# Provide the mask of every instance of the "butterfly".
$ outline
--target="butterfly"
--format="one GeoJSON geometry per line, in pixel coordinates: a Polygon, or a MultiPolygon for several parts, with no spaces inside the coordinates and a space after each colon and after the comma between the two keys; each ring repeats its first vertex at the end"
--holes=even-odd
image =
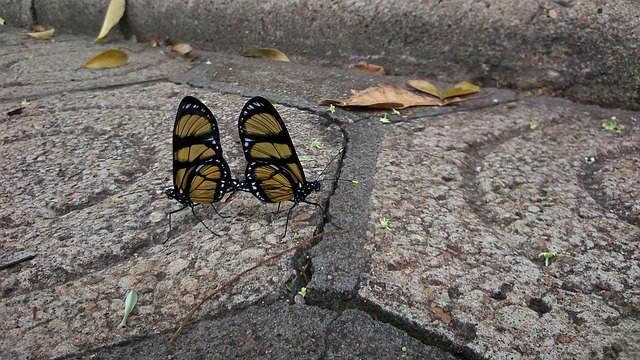
{"type": "Polygon", "coordinates": [[[306,203],[323,208],[320,204],[307,201],[306,197],[314,191],[320,191],[320,181],[308,182],[292,142],[291,138],[281,117],[269,101],[261,97],[253,97],[244,106],[239,117],[238,125],[239,133],[245,157],[248,163],[245,172],[245,179],[240,187],[249,191],[260,200],[267,203],[278,203],[290,201],[294,203],[288,211],[287,220],[283,237],[286,235],[289,217],[293,209],[300,203],[306,203]]]}
{"type": "Polygon", "coordinates": [[[168,198],[177,200],[183,207],[168,214],[171,228],[171,214],[178,212],[190,207],[193,213],[206,228],[213,233],[197,216],[194,208],[197,204],[214,203],[221,200],[225,193],[238,190],[238,181],[231,178],[231,171],[223,157],[218,127],[215,117],[209,109],[199,100],[191,96],[187,96],[179,103],[173,133],[173,187],[167,189],[165,193],[168,198]]]}

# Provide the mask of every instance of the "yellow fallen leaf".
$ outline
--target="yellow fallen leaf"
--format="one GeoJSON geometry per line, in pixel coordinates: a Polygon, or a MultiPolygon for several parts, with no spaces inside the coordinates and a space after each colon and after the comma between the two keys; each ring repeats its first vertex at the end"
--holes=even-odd
{"type": "Polygon", "coordinates": [[[28,35],[35,39],[43,40],[51,38],[54,35],[55,29],[53,28],[50,29],[45,31],[37,32],[28,32],[27,35],[28,35]]]}
{"type": "Polygon", "coordinates": [[[349,109],[350,108],[392,109],[402,109],[413,106],[431,106],[440,105],[440,100],[416,94],[395,84],[389,83],[382,83],[363,90],[356,91],[352,97],[346,101],[324,100],[319,105],[329,105],[331,104],[349,109]]]}
{"type": "Polygon", "coordinates": [[[94,69],[113,68],[123,66],[127,64],[128,60],[127,56],[125,52],[120,50],[110,49],[112,50],[107,50],[99,54],[93,58],[84,63],[84,67],[90,69],[94,69]]]}
{"type": "Polygon", "coordinates": [[[425,80],[409,80],[406,82],[407,86],[408,86],[419,91],[435,96],[443,100],[449,98],[475,93],[480,91],[480,87],[468,82],[461,82],[457,84],[447,87],[443,93],[432,84],[425,80]]]}
{"type": "Polygon", "coordinates": [[[125,0],[111,0],[103,23],[102,28],[98,36],[94,41],[94,43],[103,41],[113,26],[115,26],[120,20],[124,14],[126,5],[125,0]]]}
{"type": "Polygon", "coordinates": [[[470,94],[475,93],[480,91],[480,87],[471,83],[467,82],[460,82],[460,83],[447,87],[447,88],[442,95],[441,98],[444,99],[450,98],[456,96],[461,96],[470,94]]]}
{"type": "Polygon", "coordinates": [[[0,26],[1,26],[5,25],[5,21],[1,16],[0,18],[0,26]]]}
{"type": "Polygon", "coordinates": [[[441,93],[439,89],[437,89],[434,85],[429,82],[425,80],[409,80],[406,82],[407,86],[408,86],[419,91],[435,96],[439,98],[441,97],[441,93]]]}
{"type": "Polygon", "coordinates": [[[242,55],[246,57],[253,57],[265,59],[270,60],[288,62],[290,61],[286,55],[278,50],[273,48],[263,48],[252,45],[244,51],[242,55]]]}

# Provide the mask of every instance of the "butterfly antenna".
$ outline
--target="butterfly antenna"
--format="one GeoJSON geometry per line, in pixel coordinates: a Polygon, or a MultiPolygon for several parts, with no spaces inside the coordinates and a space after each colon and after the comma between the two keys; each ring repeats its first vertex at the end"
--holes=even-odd
{"type": "Polygon", "coordinates": [[[344,152],[344,148],[340,148],[340,149],[337,154],[335,154],[328,164],[325,167],[318,175],[318,179],[325,173],[334,160],[344,152]]]}

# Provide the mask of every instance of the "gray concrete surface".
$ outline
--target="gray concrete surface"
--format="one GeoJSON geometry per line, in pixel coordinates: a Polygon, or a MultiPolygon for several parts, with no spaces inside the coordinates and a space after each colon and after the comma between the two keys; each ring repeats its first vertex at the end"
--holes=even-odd
{"type": "Polygon", "coordinates": [[[350,91],[384,81],[402,83],[406,77],[366,75],[349,70],[296,63],[276,63],[207,51],[190,63],[143,44],[122,41],[88,46],[93,38],[60,34],[51,41],[34,41],[7,26],[0,28],[2,87],[0,91],[1,256],[27,250],[36,254],[34,259],[0,270],[0,353],[5,358],[298,358],[328,359],[343,358],[631,359],[640,357],[640,275],[639,126],[637,112],[606,108],[484,87],[483,98],[444,108],[410,108],[390,117],[392,124],[379,123],[380,112],[329,112],[316,104],[324,98],[348,98],[350,91]],[[300,155],[316,159],[304,164],[307,177],[314,180],[342,145],[346,156],[329,169],[333,176],[358,179],[361,184],[323,182],[323,191],[309,199],[325,203],[330,223],[324,224],[319,210],[305,204],[293,211],[289,235],[281,241],[285,214],[242,193],[217,207],[231,218],[221,219],[207,206],[197,211],[220,236],[213,236],[186,211],[173,217],[174,236],[165,244],[168,212],[179,206],[161,193],[170,182],[171,131],[177,105],[185,94],[203,99],[218,117],[226,159],[239,178],[245,165],[236,131],[237,114],[248,97],[258,95],[276,99],[300,155]],[[203,306],[175,345],[167,340],[191,307],[227,279],[265,257],[336,225],[350,232],[325,237],[313,245],[258,269],[203,306]],[[113,47],[126,49],[131,63],[119,69],[83,70],[82,63],[102,50],[113,47]],[[141,297],[126,329],[118,328],[128,289],[137,289],[141,297]],[[620,135],[605,131],[600,125],[615,115],[625,128],[620,135]],[[305,284],[307,305],[293,303],[294,293],[305,284]],[[537,254],[553,250],[559,255],[547,267],[537,254]],[[7,115],[25,100],[29,101],[21,115],[7,115]],[[389,231],[376,227],[382,217],[390,219],[389,231]],[[313,138],[322,141],[319,150],[308,147],[313,138]]]}
{"type": "MultiPolygon", "coordinates": [[[[209,0],[185,1],[128,0],[125,18],[119,28],[125,36],[145,41],[151,38],[165,38],[197,44],[198,48],[230,53],[239,53],[250,45],[277,47],[293,59],[311,64],[327,64],[344,68],[362,59],[384,66],[389,74],[426,77],[452,83],[469,80],[484,86],[528,90],[606,106],[640,110],[640,4],[634,0],[503,0],[481,1],[473,0],[425,1],[387,0],[349,1],[215,1],[209,0]]],[[[62,31],[97,35],[108,3],[89,0],[59,1],[0,0],[0,8],[9,25],[20,26],[35,21],[55,27],[62,31]]]]}

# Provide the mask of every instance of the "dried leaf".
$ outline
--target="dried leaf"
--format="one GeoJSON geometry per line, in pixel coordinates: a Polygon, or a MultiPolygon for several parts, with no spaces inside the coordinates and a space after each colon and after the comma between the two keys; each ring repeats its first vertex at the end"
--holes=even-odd
{"type": "Polygon", "coordinates": [[[125,0],[111,0],[103,23],[102,28],[98,36],[94,41],[94,43],[103,41],[108,34],[112,27],[116,25],[120,20],[124,14],[126,5],[125,0]]]}
{"type": "Polygon", "coordinates": [[[398,85],[389,83],[382,83],[377,85],[360,91],[356,91],[352,97],[346,101],[324,100],[319,105],[332,105],[348,108],[394,109],[402,109],[413,106],[432,106],[442,104],[439,100],[419,95],[403,88],[398,85]]]}
{"type": "Polygon", "coordinates": [[[9,116],[13,116],[22,114],[25,109],[25,107],[23,106],[21,106],[17,108],[7,112],[8,117],[9,116]]]}
{"type": "Polygon", "coordinates": [[[370,64],[364,61],[360,61],[354,65],[354,69],[364,72],[374,74],[381,75],[385,75],[385,71],[383,67],[378,65],[370,64]]]}
{"type": "Polygon", "coordinates": [[[470,94],[475,93],[480,91],[480,87],[471,83],[467,82],[460,82],[460,83],[447,87],[443,94],[441,98],[444,99],[450,98],[456,96],[461,96],[470,94]]]}
{"type": "Polygon", "coordinates": [[[252,45],[244,51],[242,55],[246,57],[253,57],[265,59],[269,60],[278,61],[288,62],[290,61],[286,55],[278,50],[273,48],[263,48],[259,47],[252,45]]]}
{"type": "Polygon", "coordinates": [[[441,97],[441,92],[434,85],[429,82],[425,80],[408,80],[406,83],[409,87],[422,92],[435,96],[439,98],[441,97]]]}
{"type": "Polygon", "coordinates": [[[28,35],[35,39],[44,40],[51,38],[54,35],[55,29],[53,28],[50,29],[45,31],[37,32],[28,32],[27,35],[28,35]]]}
{"type": "Polygon", "coordinates": [[[1,16],[0,18],[0,26],[1,26],[5,25],[5,21],[1,16]]]}
{"type": "Polygon", "coordinates": [[[186,43],[178,43],[171,46],[170,50],[173,52],[177,52],[184,56],[188,54],[193,51],[193,50],[192,46],[186,43]]]}
{"type": "Polygon", "coordinates": [[[422,92],[438,97],[443,100],[452,97],[466,95],[478,92],[480,91],[480,87],[477,86],[468,82],[461,82],[457,84],[450,86],[443,92],[437,89],[434,85],[427,81],[423,80],[407,80],[407,86],[422,92]]]}
{"type": "Polygon", "coordinates": [[[85,68],[92,69],[113,68],[123,66],[127,64],[128,60],[127,56],[125,52],[120,50],[110,49],[112,50],[107,50],[99,54],[93,58],[87,61],[84,65],[85,68]]]}

